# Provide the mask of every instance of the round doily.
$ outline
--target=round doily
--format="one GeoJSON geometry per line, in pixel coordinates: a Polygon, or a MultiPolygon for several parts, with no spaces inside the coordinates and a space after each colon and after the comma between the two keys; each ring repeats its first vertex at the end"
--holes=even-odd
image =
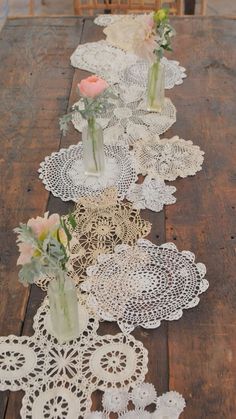
{"type": "MultiPolygon", "coordinates": [[[[109,108],[99,117],[103,120],[104,133],[103,131],[105,144],[119,144],[127,146],[133,145],[135,142],[141,138],[149,138],[149,137],[157,134],[161,134],[168,130],[176,121],[176,110],[171,100],[166,98],[164,107],[161,112],[148,112],[146,109],[146,100],[142,98],[129,103],[120,96],[117,100],[111,102],[109,108]]],[[[72,122],[77,130],[82,131],[84,125],[84,121],[79,112],[74,114],[72,122]]]]}
{"type": "Polygon", "coordinates": [[[166,393],[159,397],[157,397],[156,391],[153,385],[149,383],[143,383],[136,386],[130,393],[124,389],[109,389],[104,392],[102,400],[103,408],[103,412],[92,412],[87,415],[85,419],[108,419],[112,413],[117,414],[119,419],[178,419],[185,407],[185,400],[179,393],[172,391],[166,393]],[[156,404],[156,409],[152,414],[144,410],[151,404],[156,404]],[[132,410],[128,410],[128,405],[131,400],[135,408],[132,410]]]}
{"type": "Polygon", "coordinates": [[[83,150],[81,142],[80,144],[71,146],[67,149],[61,149],[59,152],[53,153],[49,156],[40,164],[39,175],[45,186],[54,196],[59,197],[65,201],[71,200],[76,201],[82,196],[95,196],[100,194],[106,187],[115,186],[118,191],[119,198],[123,199],[130,185],[135,182],[137,177],[133,165],[132,159],[127,148],[118,146],[105,146],[105,153],[106,165],[104,173],[99,177],[87,176],[84,172],[82,154],[83,150]]]}
{"type": "MultiPolygon", "coordinates": [[[[127,18],[127,15],[123,14],[116,15],[114,14],[104,14],[98,16],[94,19],[94,23],[99,26],[105,27],[110,25],[124,18],[128,19],[127,18]]],[[[128,17],[132,19],[137,15],[134,14],[129,14],[128,17]]]]}
{"type": "Polygon", "coordinates": [[[119,82],[119,72],[123,69],[129,64],[131,64],[137,60],[136,55],[128,54],[120,49],[109,45],[106,41],[102,40],[97,42],[92,42],[80,45],[76,49],[72,55],[70,59],[73,67],[88,71],[106,79],[109,84],[113,84],[119,82]]]}
{"type": "MultiPolygon", "coordinates": [[[[132,86],[133,89],[136,85],[143,88],[143,91],[146,91],[147,85],[148,75],[148,71],[150,64],[146,61],[138,61],[133,63],[120,72],[120,83],[127,87],[128,86],[132,86]]],[[[161,61],[165,68],[165,89],[172,89],[175,85],[179,85],[183,83],[183,79],[186,78],[186,70],[184,67],[180,66],[178,61],[170,60],[164,57],[163,57],[161,61]]]]}
{"type": "Polygon", "coordinates": [[[90,409],[91,405],[91,401],[89,393],[83,392],[80,387],[73,383],[63,379],[48,381],[40,387],[35,387],[23,397],[22,404],[21,415],[22,419],[83,419],[90,409]]]}
{"type": "Polygon", "coordinates": [[[5,337],[0,337],[0,390],[3,391],[9,389],[14,391],[27,388],[33,385],[39,384],[42,380],[41,374],[43,370],[46,357],[46,353],[42,349],[37,341],[28,337],[19,337],[12,335],[5,337]]]}
{"type": "Polygon", "coordinates": [[[78,224],[72,234],[72,239],[70,247],[71,256],[70,254],[69,269],[73,274],[73,278],[76,283],[85,278],[86,274],[86,268],[90,265],[95,263],[98,256],[105,253],[112,253],[116,245],[124,243],[131,245],[135,243],[138,239],[147,235],[151,229],[151,224],[140,217],[139,210],[133,208],[131,204],[126,203],[122,203],[117,200],[117,191],[113,188],[109,188],[97,198],[81,198],[73,214],[78,224]]]}
{"type": "Polygon", "coordinates": [[[204,158],[204,152],[200,150],[199,146],[193,145],[192,141],[186,141],[175,136],[170,139],[161,139],[157,136],[152,138],[141,140],[135,143],[131,153],[134,157],[135,164],[137,173],[145,175],[147,174],[159,177],[166,180],[172,181],[179,177],[184,178],[195,174],[202,169],[202,165],[204,158]]]}
{"type": "Polygon", "coordinates": [[[176,198],[172,195],[177,189],[173,186],[167,186],[162,178],[153,179],[147,175],[142,184],[133,184],[127,192],[126,197],[129,201],[133,202],[134,207],[140,209],[149,209],[153,211],[159,212],[163,209],[164,205],[174,204],[176,202],[176,198]]]}
{"type": "MultiPolygon", "coordinates": [[[[93,310],[87,306],[85,297],[80,294],[78,302],[78,308],[79,330],[79,337],[76,339],[74,341],[74,345],[78,345],[79,341],[81,344],[95,334],[99,326],[99,320],[93,310]]],[[[58,342],[56,338],[53,334],[52,329],[50,315],[50,311],[48,298],[46,297],[41,305],[38,310],[34,318],[33,326],[35,333],[35,337],[46,344],[51,343],[57,344],[58,342]]],[[[73,342],[64,342],[63,346],[71,346],[73,342]]]]}
{"type": "Polygon", "coordinates": [[[120,328],[124,333],[130,333],[137,325],[147,328],[155,328],[159,326],[162,320],[178,320],[182,315],[184,310],[195,306],[200,302],[199,295],[207,289],[209,285],[205,278],[206,268],[202,263],[194,263],[195,257],[193,253],[185,251],[179,252],[173,243],[168,243],[158,247],[147,240],[140,239],[134,247],[124,245],[116,246],[114,255],[100,255],[97,264],[87,269],[88,279],[80,286],[83,290],[89,292],[88,302],[99,314],[102,319],[110,321],[117,321],[120,328]]]}
{"type": "Polygon", "coordinates": [[[109,335],[103,336],[98,336],[91,341],[90,344],[85,347],[80,354],[81,360],[81,376],[86,377],[86,381],[97,388],[97,389],[104,390],[108,388],[128,388],[133,387],[144,381],[145,376],[147,372],[148,357],[148,353],[141,342],[137,341],[132,335],[126,336],[122,334],[118,334],[114,336],[109,335]]]}

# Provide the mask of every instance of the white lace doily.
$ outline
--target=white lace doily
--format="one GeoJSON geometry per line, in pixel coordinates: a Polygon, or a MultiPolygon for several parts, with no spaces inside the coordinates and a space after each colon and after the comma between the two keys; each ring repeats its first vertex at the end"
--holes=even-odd
{"type": "Polygon", "coordinates": [[[89,293],[88,302],[104,320],[117,321],[120,328],[124,333],[130,333],[135,327],[139,325],[145,328],[155,328],[159,326],[162,320],[177,320],[182,316],[183,310],[196,306],[200,301],[199,297],[209,286],[208,281],[204,278],[206,271],[205,265],[201,263],[194,264],[195,257],[193,253],[186,251],[179,252],[173,243],[168,243],[158,247],[147,240],[140,239],[134,247],[123,245],[117,246],[113,255],[100,255],[97,264],[87,269],[88,279],[80,287],[89,293]]]}
{"type": "Polygon", "coordinates": [[[134,208],[140,209],[144,209],[146,208],[158,212],[162,210],[165,205],[173,204],[177,201],[173,194],[176,190],[175,186],[167,186],[162,178],[153,179],[147,175],[142,184],[133,184],[127,192],[126,197],[129,201],[133,202],[134,208]]]}
{"type": "Polygon", "coordinates": [[[83,419],[89,413],[91,406],[91,393],[97,389],[105,390],[109,388],[122,388],[127,390],[144,381],[147,370],[148,358],[148,353],[143,344],[131,336],[125,336],[121,333],[114,336],[106,335],[99,337],[96,333],[98,322],[95,314],[92,322],[91,312],[84,303],[79,309],[79,319],[80,335],[77,339],[61,344],[52,335],[50,321],[48,317],[49,308],[46,298],[36,315],[34,321],[35,334],[31,337],[18,337],[12,335],[0,338],[0,390],[24,390],[26,394],[23,399],[21,413],[22,418],[43,419],[47,418],[74,419],[83,419]]]}
{"type": "Polygon", "coordinates": [[[94,19],[94,23],[99,26],[105,27],[110,25],[124,18],[126,18],[127,20],[127,16],[132,19],[136,16],[135,14],[131,14],[127,15],[123,14],[101,14],[94,19]]]}
{"type": "MultiPolygon", "coordinates": [[[[132,86],[133,91],[136,87],[140,87],[143,94],[146,87],[148,67],[149,65],[146,61],[142,61],[135,55],[124,51],[109,44],[103,40],[89,43],[79,45],[70,58],[72,66],[85,70],[98,75],[106,79],[109,84],[113,84],[118,83],[127,89],[132,86]]],[[[169,60],[165,57],[161,60],[165,66],[165,88],[170,89],[177,85],[181,84],[186,76],[186,69],[178,64],[180,62],[173,60],[169,60]]]]}
{"type": "Polygon", "coordinates": [[[81,142],[80,144],[71,146],[67,149],[61,149],[59,152],[53,153],[49,156],[40,164],[39,175],[44,184],[46,189],[50,191],[54,196],[59,197],[65,201],[72,200],[77,202],[81,196],[95,196],[100,194],[106,187],[115,186],[118,191],[119,198],[123,199],[130,185],[135,182],[137,178],[130,153],[126,147],[114,146],[105,146],[105,172],[99,177],[89,176],[85,175],[82,157],[83,149],[81,142]]]}
{"type": "Polygon", "coordinates": [[[147,371],[148,357],[148,353],[141,342],[137,341],[132,335],[125,336],[121,333],[113,336],[110,335],[93,337],[90,343],[84,347],[80,353],[81,363],[81,373],[83,377],[86,377],[86,381],[90,387],[94,387],[101,390],[104,390],[108,388],[131,388],[144,381],[147,371]]]}
{"type": "MultiPolygon", "coordinates": [[[[134,87],[136,85],[143,88],[144,91],[146,91],[147,85],[148,73],[149,65],[147,61],[138,61],[133,63],[120,72],[119,82],[125,86],[125,87],[130,86],[134,87]]],[[[183,79],[187,77],[185,72],[187,71],[184,67],[180,66],[178,61],[170,60],[164,57],[163,57],[161,61],[165,68],[165,89],[172,89],[175,85],[179,85],[183,83],[183,79]]]]}
{"type": "Polygon", "coordinates": [[[63,378],[56,380],[48,380],[40,387],[34,386],[31,390],[27,392],[22,401],[21,418],[24,419],[83,419],[90,409],[91,403],[90,395],[86,392],[84,393],[80,386],[77,385],[71,381],[68,381],[63,378]]]}
{"type": "Polygon", "coordinates": [[[186,141],[175,136],[170,139],[161,139],[158,136],[138,141],[134,145],[134,147],[131,153],[134,157],[137,173],[145,175],[147,174],[159,177],[166,180],[172,181],[179,177],[185,178],[186,177],[195,174],[202,169],[202,164],[204,160],[204,152],[200,150],[199,146],[193,145],[192,141],[186,141]]]}
{"type": "Polygon", "coordinates": [[[102,397],[103,411],[101,412],[92,412],[87,415],[85,419],[107,419],[111,413],[116,413],[120,419],[178,419],[180,415],[186,406],[184,398],[178,393],[174,391],[167,392],[161,396],[157,397],[156,391],[153,385],[149,383],[142,383],[134,388],[130,394],[127,390],[113,389],[106,390],[102,397]],[[155,411],[152,413],[148,413],[145,409],[152,404],[156,404],[155,411]],[[130,410],[128,408],[128,404],[130,401],[134,404],[134,409],[130,410]]]}
{"type": "MultiPolygon", "coordinates": [[[[114,103],[110,103],[109,107],[101,116],[97,121],[105,128],[103,132],[105,143],[109,145],[116,144],[127,146],[133,145],[138,140],[141,138],[149,138],[149,137],[157,134],[161,134],[168,130],[176,121],[176,110],[171,100],[166,98],[164,108],[160,113],[156,112],[148,112],[146,109],[146,103],[145,99],[136,100],[128,103],[124,101],[122,97],[119,97],[114,103]]],[[[72,122],[77,130],[82,131],[84,125],[84,121],[79,112],[74,114],[72,122]]]]}
{"type": "Polygon", "coordinates": [[[109,45],[106,41],[102,40],[101,41],[88,43],[79,45],[74,52],[70,58],[72,66],[98,75],[106,80],[109,84],[113,84],[119,82],[119,72],[125,69],[126,65],[134,63],[137,59],[136,55],[128,54],[120,49],[109,45]]]}

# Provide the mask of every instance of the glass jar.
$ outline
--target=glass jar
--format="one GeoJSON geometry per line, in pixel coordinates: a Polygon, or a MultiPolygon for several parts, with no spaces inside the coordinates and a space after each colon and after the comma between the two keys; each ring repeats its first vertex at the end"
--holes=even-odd
{"type": "Polygon", "coordinates": [[[165,96],[165,67],[159,59],[151,65],[148,72],[147,96],[147,110],[154,112],[161,112],[164,106],[165,96]]]}
{"type": "Polygon", "coordinates": [[[50,309],[50,314],[52,331],[53,335],[57,338],[60,343],[71,340],[79,336],[78,304],[77,299],[77,294],[76,289],[74,283],[71,278],[67,276],[66,272],[58,272],[55,279],[50,281],[48,287],[48,293],[50,309]]]}
{"type": "Polygon", "coordinates": [[[85,172],[86,175],[95,176],[100,176],[104,172],[105,164],[105,159],[103,139],[103,131],[101,126],[96,122],[95,117],[88,118],[88,124],[84,128],[82,132],[83,152],[83,160],[85,172]]]}

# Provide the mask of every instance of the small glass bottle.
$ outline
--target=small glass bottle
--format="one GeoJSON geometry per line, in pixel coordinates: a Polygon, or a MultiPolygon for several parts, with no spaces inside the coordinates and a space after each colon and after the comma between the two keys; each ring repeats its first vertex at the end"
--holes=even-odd
{"type": "Polygon", "coordinates": [[[50,281],[48,287],[48,293],[50,309],[50,314],[52,331],[54,335],[60,343],[71,340],[79,336],[78,304],[77,299],[77,294],[76,289],[74,283],[71,278],[67,276],[66,272],[60,271],[62,272],[58,272],[56,278],[50,281]]]}
{"type": "Polygon", "coordinates": [[[101,126],[96,122],[95,117],[91,117],[88,119],[88,123],[85,127],[82,132],[83,152],[83,158],[85,173],[86,175],[95,176],[100,176],[104,172],[105,164],[105,159],[103,139],[103,131],[101,126]]]}
{"type": "Polygon", "coordinates": [[[147,96],[147,110],[154,112],[161,112],[164,106],[165,96],[165,68],[160,59],[159,59],[151,65],[148,72],[147,96]]]}

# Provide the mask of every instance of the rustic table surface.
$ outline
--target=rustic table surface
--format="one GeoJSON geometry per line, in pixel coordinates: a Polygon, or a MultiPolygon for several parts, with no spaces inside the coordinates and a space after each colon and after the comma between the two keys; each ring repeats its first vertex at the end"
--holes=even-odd
{"type": "MultiPolygon", "coordinates": [[[[158,214],[145,211],[141,214],[154,224],[149,239],[157,244],[173,240],[180,250],[192,250],[200,261],[206,264],[210,286],[197,307],[186,311],[180,320],[162,324],[158,329],[151,331],[137,329],[134,334],[149,349],[149,369],[147,380],[155,384],[160,394],[170,389],[178,391],[186,398],[187,407],[181,419],[234,419],[236,415],[236,326],[235,322],[236,302],[235,250],[236,246],[236,102],[236,52],[235,45],[236,21],[221,18],[172,18],[178,34],[174,46],[174,53],[168,57],[177,59],[187,70],[188,77],[183,84],[167,92],[177,108],[177,122],[165,136],[169,137],[176,134],[199,145],[206,153],[202,172],[193,177],[178,180],[174,183],[177,188],[177,202],[158,214]]],[[[1,151],[0,155],[1,173],[1,228],[0,335],[32,333],[32,319],[45,294],[35,286],[24,288],[17,280],[15,236],[11,230],[21,221],[26,222],[28,218],[43,214],[45,211],[67,213],[71,205],[55,198],[47,192],[38,177],[37,169],[44,157],[61,148],[78,142],[79,134],[72,128],[65,138],[59,133],[58,120],[77,99],[76,84],[88,74],[70,67],[70,55],[79,43],[99,40],[103,37],[102,28],[94,25],[91,19],[73,18],[31,18],[8,21],[0,36],[0,125],[1,151]]],[[[14,419],[19,417],[23,392],[1,392],[0,397],[0,418],[14,419]]],[[[100,329],[101,333],[116,333],[116,325],[104,323],[100,329]]],[[[94,394],[94,407],[100,408],[100,394],[94,394]]]]}

